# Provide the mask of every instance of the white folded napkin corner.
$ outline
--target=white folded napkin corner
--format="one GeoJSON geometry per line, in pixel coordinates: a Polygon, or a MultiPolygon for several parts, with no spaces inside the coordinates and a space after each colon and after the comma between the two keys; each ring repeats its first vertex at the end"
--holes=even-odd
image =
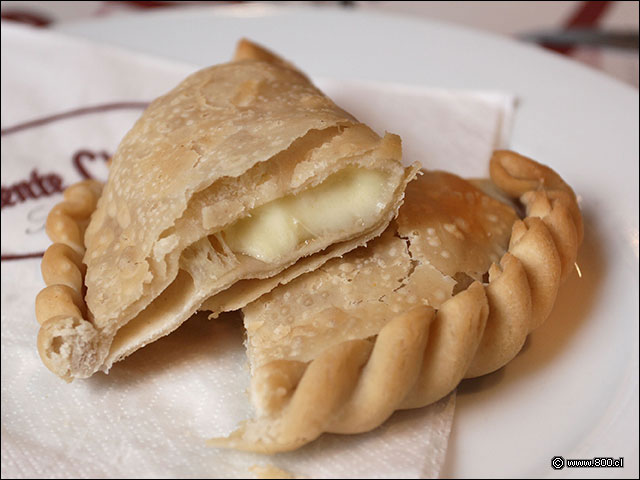
{"type": "MultiPolygon", "coordinates": [[[[43,367],[36,350],[37,325],[33,299],[44,286],[39,269],[39,255],[48,245],[43,223],[50,208],[61,199],[62,188],[85,178],[107,179],[106,161],[148,102],[174,86],[197,67],[136,54],[53,33],[2,23],[2,68],[1,91],[2,158],[1,367],[2,418],[1,461],[2,477],[115,477],[233,477],[242,478],[275,468],[298,477],[345,478],[414,478],[437,477],[445,457],[455,403],[454,394],[425,409],[397,412],[384,425],[370,433],[354,436],[326,435],[298,451],[269,457],[206,447],[206,438],[227,434],[252,413],[246,393],[249,381],[241,318],[231,313],[214,322],[199,314],[172,334],[140,350],[105,374],[66,384],[43,367]]],[[[513,115],[514,97],[505,94],[452,91],[325,79],[316,83],[341,106],[381,133],[386,130],[402,135],[406,162],[420,161],[428,168],[446,169],[465,176],[485,176],[491,151],[506,144],[513,115]]],[[[303,57],[292,60],[304,68],[303,57]]]]}

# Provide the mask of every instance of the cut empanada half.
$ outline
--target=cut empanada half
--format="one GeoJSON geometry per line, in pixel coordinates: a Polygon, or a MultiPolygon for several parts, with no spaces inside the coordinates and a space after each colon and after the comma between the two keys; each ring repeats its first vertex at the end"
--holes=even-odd
{"type": "Polygon", "coordinates": [[[582,238],[582,221],[574,193],[554,171],[514,152],[498,151],[491,160],[492,185],[482,181],[483,190],[457,176],[442,172],[425,172],[407,187],[406,198],[397,218],[378,239],[276,289],[243,308],[251,373],[250,397],[257,415],[228,438],[212,439],[212,445],[269,453],[293,450],[328,432],[346,434],[366,432],[382,424],[395,410],[426,406],[451,392],[463,378],[485,375],[507,364],[520,350],[527,335],[547,318],[554,303],[561,280],[572,270],[582,238]],[[518,198],[526,210],[526,217],[520,221],[514,207],[518,198]]]}
{"type": "Polygon", "coordinates": [[[48,287],[37,300],[41,328],[37,345],[44,363],[63,379],[87,377],[99,370],[108,371],[113,363],[178,327],[207,300],[214,314],[241,307],[276,286],[366,243],[381,233],[398,212],[407,183],[414,177],[418,167],[402,167],[400,138],[392,134],[379,135],[334,104],[300,72],[270,52],[246,41],[240,43],[236,61],[200,70],[151,104],[121,142],[112,160],[108,181],[99,195],[96,183],[77,187],[49,217],[48,232],[57,246],[43,258],[43,271],[48,287]]]}

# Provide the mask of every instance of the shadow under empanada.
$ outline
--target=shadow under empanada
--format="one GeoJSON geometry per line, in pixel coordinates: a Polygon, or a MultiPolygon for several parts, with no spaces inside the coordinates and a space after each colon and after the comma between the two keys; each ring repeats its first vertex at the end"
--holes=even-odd
{"type": "Polygon", "coordinates": [[[523,347],[512,363],[489,375],[462,381],[457,390],[459,396],[469,395],[479,391],[492,388],[503,380],[505,368],[513,368],[517,366],[519,374],[517,378],[518,382],[526,382],[528,377],[533,371],[546,368],[561,351],[565,350],[572,341],[576,332],[589,317],[590,312],[597,303],[602,291],[601,287],[606,278],[608,269],[598,225],[594,223],[592,215],[588,210],[583,212],[585,231],[584,241],[580,248],[577,260],[581,276],[575,271],[570,275],[565,283],[561,285],[553,310],[543,325],[528,336],[523,347]]]}
{"type": "MultiPolygon", "coordinates": [[[[303,446],[292,452],[278,453],[266,458],[276,466],[290,470],[297,475],[307,475],[311,478],[365,478],[371,476],[371,466],[358,460],[369,458],[375,453],[377,464],[387,463],[394,466],[394,478],[415,478],[416,470],[422,471],[421,478],[437,478],[441,467],[441,454],[446,448],[455,407],[455,394],[451,394],[424,408],[395,411],[387,421],[373,430],[355,435],[342,435],[325,433],[312,443],[303,446]]],[[[390,478],[381,473],[376,478],[390,478]]]]}
{"type": "Polygon", "coordinates": [[[151,381],[161,374],[165,375],[169,369],[179,372],[201,362],[215,362],[215,358],[225,356],[232,352],[244,351],[243,343],[245,333],[240,314],[236,312],[225,313],[215,320],[207,319],[208,312],[198,312],[174,332],[135,352],[112,367],[108,375],[99,374],[87,380],[99,388],[107,388],[116,384],[120,387],[139,382],[142,378],[151,381]]]}
{"type": "Polygon", "coordinates": [[[583,213],[585,228],[585,235],[583,244],[580,249],[577,261],[581,277],[576,270],[561,287],[552,313],[543,326],[531,336],[531,353],[527,352],[529,359],[524,370],[531,371],[549,367],[549,363],[574,340],[576,331],[590,318],[590,313],[598,303],[604,291],[602,287],[606,282],[609,271],[609,266],[606,260],[605,249],[600,231],[603,225],[597,224],[587,208],[583,213]]]}
{"type": "MultiPolygon", "coordinates": [[[[514,360],[492,374],[462,381],[457,389],[458,399],[458,407],[462,409],[474,402],[474,395],[483,392],[489,392],[506,379],[510,382],[527,383],[534,376],[534,372],[551,368],[556,357],[569,348],[580,328],[584,328],[584,324],[590,320],[592,311],[598,305],[609,270],[605,255],[602,232],[603,226],[595,221],[594,216],[587,206],[583,211],[585,232],[584,239],[578,254],[577,263],[580,269],[580,275],[575,270],[560,288],[553,310],[543,325],[527,337],[525,344],[514,360]],[[507,375],[507,369],[517,370],[517,375],[507,375]]],[[[455,436],[462,434],[454,421],[451,440],[447,452],[447,458],[442,471],[445,476],[450,473],[463,453],[455,436]]],[[[488,396],[481,401],[499,401],[498,397],[488,396]]]]}

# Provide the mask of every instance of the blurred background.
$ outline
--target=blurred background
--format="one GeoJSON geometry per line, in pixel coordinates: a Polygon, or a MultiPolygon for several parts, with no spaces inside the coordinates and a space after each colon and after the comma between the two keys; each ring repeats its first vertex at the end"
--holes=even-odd
{"type": "Polygon", "coordinates": [[[638,89],[638,47],[639,1],[526,1],[514,2],[492,1],[458,1],[454,2],[436,1],[420,2],[398,1],[289,2],[147,1],[3,1],[1,5],[2,20],[22,22],[45,28],[50,25],[134,12],[144,12],[172,8],[187,8],[204,5],[219,6],[231,4],[251,3],[306,4],[321,8],[339,8],[359,10],[372,10],[427,18],[462,25],[511,37],[520,41],[534,43],[602,71],[638,89]]]}

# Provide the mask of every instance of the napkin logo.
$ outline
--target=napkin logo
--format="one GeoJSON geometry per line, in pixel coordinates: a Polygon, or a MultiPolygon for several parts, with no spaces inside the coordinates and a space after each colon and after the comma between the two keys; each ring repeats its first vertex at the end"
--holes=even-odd
{"type": "MultiPolygon", "coordinates": [[[[34,141],[33,135],[41,135],[40,131],[33,133],[31,131],[47,125],[55,124],[56,129],[73,127],[73,118],[114,111],[133,110],[136,115],[149,104],[145,102],[120,102],[80,108],[37,119],[2,129],[1,134],[4,147],[8,137],[19,132],[27,132],[24,137],[15,137],[20,146],[28,166],[25,173],[16,180],[1,185],[1,206],[3,226],[12,226],[2,229],[2,261],[41,257],[43,250],[49,242],[44,235],[44,227],[47,215],[55,200],[49,197],[59,196],[69,184],[77,179],[65,179],[70,170],[78,175],[81,180],[89,179],[106,180],[107,165],[111,156],[105,149],[74,149],[72,144],[58,148],[57,155],[60,159],[60,152],[71,146],[68,164],[58,163],[59,167],[52,171],[47,168],[34,168],[33,161],[42,153],[33,151],[30,141],[34,141]],[[58,124],[63,120],[72,122],[68,124],[58,124]]],[[[63,137],[73,137],[65,132],[61,136],[57,135],[56,139],[63,137]]],[[[44,134],[58,134],[55,129],[44,134]]],[[[109,144],[118,140],[104,141],[109,144]]],[[[97,120],[104,122],[105,118],[97,120]]],[[[3,163],[8,160],[3,157],[3,163]]],[[[110,122],[115,119],[107,118],[110,122]]],[[[54,159],[55,155],[48,157],[54,159]]]]}
{"type": "Polygon", "coordinates": [[[95,152],[88,150],[80,150],[73,155],[72,160],[74,166],[80,175],[85,179],[99,179],[91,173],[90,164],[86,161],[93,161],[97,159],[100,159],[106,162],[110,161],[111,155],[105,151],[95,152]]]}
{"type": "Polygon", "coordinates": [[[40,175],[36,169],[33,169],[27,179],[19,181],[9,186],[1,185],[1,200],[0,209],[4,209],[30,200],[52,195],[63,191],[63,181],[61,176],[55,173],[40,175]]]}
{"type": "MultiPolygon", "coordinates": [[[[40,198],[44,196],[50,196],[56,193],[62,193],[66,187],[63,183],[62,176],[56,173],[52,173],[41,175],[38,173],[37,169],[33,169],[27,179],[19,181],[9,186],[1,185],[1,200],[0,209],[4,209],[22,203],[40,198]]],[[[92,173],[91,166],[89,162],[98,159],[108,162],[111,155],[105,151],[94,152],[87,149],[82,149],[73,154],[72,159],[72,164],[79,174],[84,179],[98,179],[98,176],[92,173]]]]}

